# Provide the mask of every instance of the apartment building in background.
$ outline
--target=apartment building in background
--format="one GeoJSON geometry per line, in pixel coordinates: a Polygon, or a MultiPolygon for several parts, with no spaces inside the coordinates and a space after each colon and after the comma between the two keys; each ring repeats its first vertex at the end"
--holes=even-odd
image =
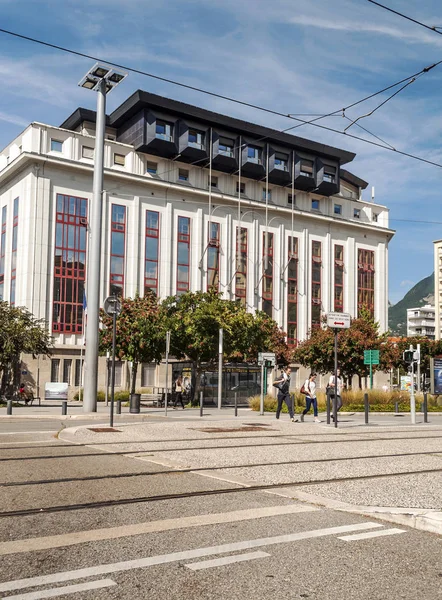
{"type": "MultiPolygon", "coordinates": [[[[426,305],[421,307],[407,309],[407,336],[422,336],[427,337],[430,339],[436,339],[436,330],[435,307],[430,305],[426,305]]],[[[439,318],[439,332],[441,327],[439,318]]]]}

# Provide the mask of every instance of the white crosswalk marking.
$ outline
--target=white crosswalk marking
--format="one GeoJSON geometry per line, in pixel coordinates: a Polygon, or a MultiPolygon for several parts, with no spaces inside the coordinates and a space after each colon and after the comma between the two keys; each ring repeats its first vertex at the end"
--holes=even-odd
{"type": "Polygon", "coordinates": [[[373,531],[363,533],[344,536],[338,536],[338,539],[346,541],[354,541],[380,537],[385,536],[393,535],[406,532],[405,531],[397,528],[393,528],[375,532],[373,531]]]}
{"type": "Polygon", "coordinates": [[[58,596],[67,595],[79,592],[101,589],[117,585],[115,582],[110,579],[105,579],[79,584],[54,588],[47,590],[43,590],[17,595],[7,597],[7,600],[43,600],[49,598],[53,598],[58,596]]]}
{"type": "Polygon", "coordinates": [[[238,562],[243,562],[260,558],[269,557],[270,554],[260,551],[255,552],[229,556],[195,563],[187,564],[184,566],[192,570],[201,570],[203,569],[232,564],[238,562]]]}
{"type": "Polygon", "coordinates": [[[381,524],[373,522],[364,522],[355,524],[339,526],[277,536],[236,542],[215,546],[195,549],[179,552],[108,564],[39,576],[6,582],[0,584],[0,592],[6,592],[29,587],[46,585],[88,577],[92,577],[140,568],[204,557],[279,544],[287,543],[371,529],[382,528],[381,524]]]}

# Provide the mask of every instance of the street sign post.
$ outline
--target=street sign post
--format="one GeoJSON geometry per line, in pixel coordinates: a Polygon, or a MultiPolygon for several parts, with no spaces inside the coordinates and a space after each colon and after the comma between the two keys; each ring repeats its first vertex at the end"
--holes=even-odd
{"type": "Polygon", "coordinates": [[[121,302],[117,296],[109,296],[104,303],[104,310],[108,316],[112,316],[113,320],[112,352],[111,382],[111,396],[110,419],[110,427],[113,427],[114,415],[114,406],[115,384],[115,364],[116,342],[116,323],[117,317],[121,312],[121,302]]]}
{"type": "Polygon", "coordinates": [[[373,376],[372,365],[378,365],[380,361],[379,356],[379,350],[365,350],[364,353],[364,364],[370,366],[370,389],[373,389],[373,376]]]}
{"type": "MultiPolygon", "coordinates": [[[[337,372],[338,368],[338,354],[337,350],[338,346],[338,330],[349,328],[351,323],[351,315],[347,313],[331,312],[327,314],[327,326],[334,329],[334,380],[335,392],[333,398],[333,416],[335,429],[337,426],[337,402],[338,380],[337,372]]],[[[328,400],[327,405],[327,424],[330,424],[330,404],[328,400]]]]}

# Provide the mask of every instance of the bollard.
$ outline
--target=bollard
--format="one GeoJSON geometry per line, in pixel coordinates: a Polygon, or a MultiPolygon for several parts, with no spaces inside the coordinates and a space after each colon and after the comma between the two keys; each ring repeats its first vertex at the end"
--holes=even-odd
{"type": "Polygon", "coordinates": [[[11,400],[7,400],[7,415],[12,415],[12,398],[11,400]]]}
{"type": "Polygon", "coordinates": [[[395,412],[396,414],[399,413],[399,403],[397,400],[395,403],[395,412]]]}
{"type": "Polygon", "coordinates": [[[364,393],[364,401],[365,419],[365,424],[369,424],[369,406],[368,393],[364,393]]]}
{"type": "Polygon", "coordinates": [[[62,404],[62,415],[67,415],[67,401],[63,401],[62,404]]]}
{"type": "Polygon", "coordinates": [[[235,417],[239,416],[238,415],[237,397],[237,392],[236,391],[234,395],[234,399],[235,405],[234,403],[235,409],[235,417]]]}
{"type": "Polygon", "coordinates": [[[200,395],[200,417],[204,416],[203,415],[203,393],[201,390],[200,395]]]}
{"type": "Polygon", "coordinates": [[[424,422],[424,423],[428,423],[428,399],[426,391],[423,396],[424,400],[423,404],[424,422]]]}
{"type": "Polygon", "coordinates": [[[117,400],[116,405],[116,414],[121,414],[121,400],[117,400]]]}
{"type": "Polygon", "coordinates": [[[424,403],[422,403],[424,402],[420,403],[420,412],[423,413],[424,411],[424,403]]]}

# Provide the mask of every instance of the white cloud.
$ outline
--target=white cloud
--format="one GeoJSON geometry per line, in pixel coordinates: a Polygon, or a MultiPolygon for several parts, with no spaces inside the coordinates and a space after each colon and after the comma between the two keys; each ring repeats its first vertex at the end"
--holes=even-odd
{"type": "Polygon", "coordinates": [[[409,280],[402,280],[400,284],[401,287],[410,287],[416,284],[414,283],[416,282],[409,280]]]}

